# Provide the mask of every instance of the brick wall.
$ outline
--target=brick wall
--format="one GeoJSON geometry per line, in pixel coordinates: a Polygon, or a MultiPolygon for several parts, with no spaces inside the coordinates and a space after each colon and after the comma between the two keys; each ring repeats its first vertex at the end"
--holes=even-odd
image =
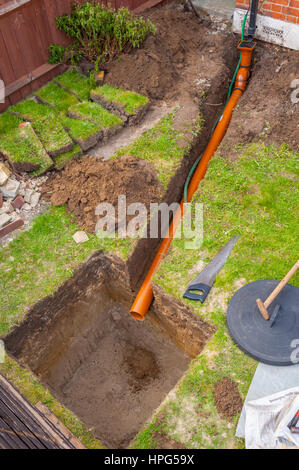
{"type": "MultiPolygon", "coordinates": [[[[280,20],[288,22],[295,23],[299,24],[299,0],[260,0],[259,5],[259,13],[262,15],[274,18],[280,20]]],[[[249,0],[236,0],[236,8],[241,8],[248,9],[249,0]]]]}

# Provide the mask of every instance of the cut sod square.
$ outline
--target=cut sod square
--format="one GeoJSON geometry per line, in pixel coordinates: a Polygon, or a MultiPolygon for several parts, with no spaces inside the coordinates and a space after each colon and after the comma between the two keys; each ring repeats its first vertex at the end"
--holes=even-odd
{"type": "Polygon", "coordinates": [[[117,133],[123,126],[123,122],[121,118],[111,113],[98,104],[91,102],[84,102],[72,106],[69,108],[68,113],[69,117],[76,119],[85,120],[89,121],[94,124],[100,126],[102,133],[102,140],[107,140],[111,136],[117,133]]]}
{"type": "Polygon", "coordinates": [[[95,146],[102,137],[102,130],[100,126],[89,121],[85,120],[77,119],[73,119],[67,116],[63,118],[62,124],[67,131],[73,140],[73,141],[81,147],[84,152],[95,146]]]}
{"type": "Polygon", "coordinates": [[[79,102],[77,98],[73,94],[69,93],[54,82],[50,82],[49,84],[34,93],[34,95],[41,103],[52,106],[57,111],[66,113],[69,107],[79,102]]]}
{"type": "Polygon", "coordinates": [[[92,100],[100,104],[107,109],[119,115],[122,119],[127,120],[131,123],[135,123],[141,120],[149,107],[149,100],[148,98],[137,93],[111,86],[105,83],[104,85],[92,90],[90,95],[92,100]]]}
{"type": "Polygon", "coordinates": [[[55,157],[59,155],[72,150],[74,146],[73,142],[65,130],[60,122],[55,118],[49,121],[44,119],[45,120],[34,121],[32,125],[36,133],[40,139],[45,148],[47,152],[51,157],[55,157]]]}
{"type": "Polygon", "coordinates": [[[43,104],[38,103],[33,99],[29,98],[10,107],[8,111],[12,114],[19,117],[24,120],[32,122],[35,121],[46,118],[47,119],[51,119],[56,117],[54,110],[50,106],[46,106],[43,104]]]}
{"type": "Polygon", "coordinates": [[[46,152],[43,146],[32,128],[31,124],[27,123],[23,126],[25,127],[15,129],[1,137],[0,142],[0,150],[9,160],[13,168],[18,172],[27,171],[39,175],[45,172],[53,166],[53,162],[46,152]]]}
{"type": "Polygon", "coordinates": [[[90,98],[90,82],[88,78],[79,73],[76,69],[71,69],[57,77],[53,80],[68,92],[74,94],[79,100],[84,101],[88,101],[90,98]]]}
{"type": "Polygon", "coordinates": [[[33,99],[28,99],[11,107],[8,111],[26,120],[32,122],[32,126],[45,148],[48,154],[53,157],[69,151],[73,148],[73,142],[63,127],[57,115],[51,107],[46,105],[37,103],[33,99]]]}
{"type": "Polygon", "coordinates": [[[81,147],[78,145],[76,145],[69,151],[61,154],[54,158],[55,168],[58,170],[62,169],[66,164],[69,161],[76,158],[80,157],[83,153],[81,147]]]}

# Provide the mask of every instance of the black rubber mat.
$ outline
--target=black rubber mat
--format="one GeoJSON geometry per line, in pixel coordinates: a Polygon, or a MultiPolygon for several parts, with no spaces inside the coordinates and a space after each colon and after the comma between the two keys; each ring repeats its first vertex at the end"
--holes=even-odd
{"type": "MultiPolygon", "coordinates": [[[[287,284],[270,306],[268,309],[270,316],[270,320],[266,321],[261,315],[256,304],[256,299],[261,298],[263,302],[270,294],[278,284],[278,281],[268,280],[262,280],[250,283],[243,287],[235,293],[230,302],[228,307],[227,318],[227,325],[231,336],[236,344],[246,353],[257,361],[272,365],[285,366],[294,364],[295,350],[299,348],[299,289],[289,284],[287,284]],[[271,315],[278,310],[277,304],[280,306],[275,320],[272,325],[271,319],[271,315]]],[[[297,360],[299,360],[299,354],[297,354],[297,360]]]]}

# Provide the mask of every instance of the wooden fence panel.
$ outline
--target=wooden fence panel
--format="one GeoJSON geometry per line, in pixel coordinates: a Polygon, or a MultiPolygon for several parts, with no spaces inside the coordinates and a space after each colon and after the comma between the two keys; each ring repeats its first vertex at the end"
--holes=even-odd
{"type": "MultiPolygon", "coordinates": [[[[0,0],[0,79],[4,81],[7,94],[4,104],[0,104],[0,112],[4,111],[9,105],[13,104],[27,96],[34,90],[40,87],[62,70],[61,66],[50,67],[47,63],[49,46],[53,43],[67,45],[67,38],[63,33],[57,30],[54,18],[70,11],[72,0],[0,0]],[[31,77],[36,77],[32,82],[31,77]]],[[[142,7],[146,0],[113,0],[109,2],[115,9],[124,6],[132,10],[142,7]]],[[[108,0],[101,0],[106,4],[108,0]]]]}

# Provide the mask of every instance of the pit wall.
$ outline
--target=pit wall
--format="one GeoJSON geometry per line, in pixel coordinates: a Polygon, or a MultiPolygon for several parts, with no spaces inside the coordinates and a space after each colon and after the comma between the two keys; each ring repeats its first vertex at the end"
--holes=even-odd
{"type": "MultiPolygon", "coordinates": [[[[263,2],[259,2],[259,10],[257,18],[256,38],[275,44],[299,51],[299,0],[270,0],[263,2]]],[[[233,24],[233,32],[241,33],[242,23],[249,4],[249,0],[238,0],[234,11],[233,24]]]]}

